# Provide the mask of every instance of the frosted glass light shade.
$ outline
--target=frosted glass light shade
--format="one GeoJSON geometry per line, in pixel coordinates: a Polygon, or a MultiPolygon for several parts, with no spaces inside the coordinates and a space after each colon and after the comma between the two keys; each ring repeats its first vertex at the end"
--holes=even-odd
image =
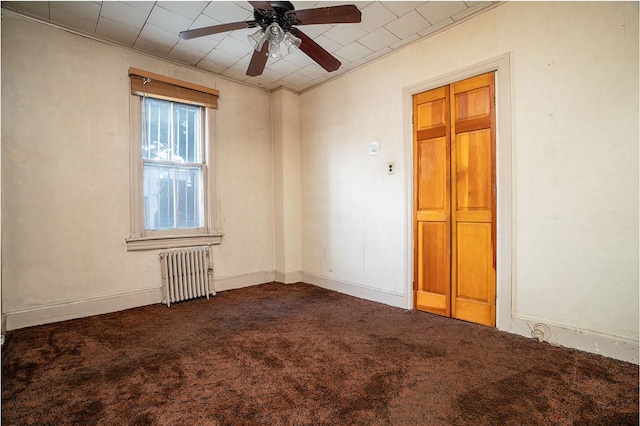
{"type": "Polygon", "coordinates": [[[291,33],[287,32],[284,36],[283,43],[286,48],[288,53],[290,53],[301,45],[302,40],[299,38],[292,35],[291,33]]]}
{"type": "Polygon", "coordinates": [[[260,29],[254,33],[247,36],[247,38],[249,42],[257,52],[261,50],[264,43],[267,39],[266,35],[264,30],[260,29]]]}

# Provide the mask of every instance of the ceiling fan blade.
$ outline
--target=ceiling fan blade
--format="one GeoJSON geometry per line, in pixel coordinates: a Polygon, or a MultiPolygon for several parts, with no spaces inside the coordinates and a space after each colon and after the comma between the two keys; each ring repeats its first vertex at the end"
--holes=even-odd
{"type": "Polygon", "coordinates": [[[298,29],[296,28],[291,28],[290,32],[295,36],[302,40],[301,44],[299,48],[327,71],[330,72],[337,70],[341,66],[341,62],[333,56],[308,36],[298,29]]]}
{"type": "Polygon", "coordinates": [[[259,24],[255,21],[248,21],[244,22],[239,22],[216,25],[212,26],[189,30],[183,31],[179,33],[180,38],[186,40],[195,38],[219,33],[224,32],[247,28],[253,28],[259,24]]]}
{"type": "Polygon", "coordinates": [[[268,48],[268,42],[264,42],[261,51],[254,51],[249,65],[246,74],[250,76],[257,76],[262,74],[266,64],[268,58],[267,54],[268,48]]]}
{"type": "Polygon", "coordinates": [[[249,1],[249,2],[253,7],[255,9],[270,10],[274,10],[270,3],[267,1],[249,1]]]}
{"type": "Polygon", "coordinates": [[[361,11],[354,5],[343,5],[339,6],[335,6],[311,9],[298,10],[294,10],[286,12],[286,16],[295,15],[297,21],[294,25],[326,24],[339,23],[357,23],[361,22],[361,11]]]}

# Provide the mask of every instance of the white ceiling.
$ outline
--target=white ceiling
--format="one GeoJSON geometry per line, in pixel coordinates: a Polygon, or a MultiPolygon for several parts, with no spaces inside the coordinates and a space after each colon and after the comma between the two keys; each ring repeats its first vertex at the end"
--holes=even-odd
{"type": "Polygon", "coordinates": [[[298,27],[343,63],[337,71],[327,72],[299,50],[280,59],[269,59],[262,75],[257,77],[247,77],[246,72],[253,51],[246,38],[256,29],[245,29],[189,40],[181,40],[177,34],[183,30],[253,19],[253,10],[249,2],[211,1],[2,1],[3,8],[47,22],[178,62],[226,76],[232,79],[271,90],[283,86],[296,91],[302,91],[335,77],[415,41],[433,34],[496,5],[493,1],[344,1],[293,1],[296,10],[345,4],[354,4],[362,11],[362,22],[357,24],[307,25],[298,27]]]}

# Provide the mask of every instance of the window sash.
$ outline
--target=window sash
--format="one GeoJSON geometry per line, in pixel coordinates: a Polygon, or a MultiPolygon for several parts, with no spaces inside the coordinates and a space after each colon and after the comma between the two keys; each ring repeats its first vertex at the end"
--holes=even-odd
{"type": "Polygon", "coordinates": [[[202,154],[205,148],[205,124],[203,120],[205,113],[202,107],[193,108],[187,105],[170,101],[158,101],[144,97],[141,106],[141,140],[140,147],[142,167],[143,227],[145,235],[170,232],[198,231],[205,231],[206,180],[206,163],[202,154]],[[180,121],[179,111],[186,112],[187,122],[180,121]],[[180,127],[186,124],[185,137],[181,138],[180,127]],[[198,161],[186,163],[180,154],[198,161]],[[189,139],[193,142],[192,153],[189,153],[189,139]],[[188,116],[193,114],[194,122],[189,123],[188,116]],[[182,150],[180,143],[182,139],[185,143],[182,150]]]}

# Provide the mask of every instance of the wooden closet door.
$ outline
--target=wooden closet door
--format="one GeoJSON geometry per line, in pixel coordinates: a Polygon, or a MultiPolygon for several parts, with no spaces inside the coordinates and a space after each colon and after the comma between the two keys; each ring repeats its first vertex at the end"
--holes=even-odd
{"type": "Polygon", "coordinates": [[[414,302],[417,309],[450,317],[450,294],[451,290],[450,279],[450,242],[451,238],[450,203],[450,139],[448,87],[444,87],[414,96],[414,248],[415,274],[414,283],[414,302]]]}
{"type": "Polygon", "coordinates": [[[414,132],[414,301],[416,309],[495,327],[496,262],[495,179],[495,118],[494,73],[489,73],[413,96],[414,132]]]}
{"type": "Polygon", "coordinates": [[[452,265],[451,276],[452,298],[452,317],[495,327],[496,261],[495,236],[496,232],[495,209],[496,198],[495,165],[495,119],[494,74],[488,73],[450,85],[451,101],[451,142],[452,265]]]}

